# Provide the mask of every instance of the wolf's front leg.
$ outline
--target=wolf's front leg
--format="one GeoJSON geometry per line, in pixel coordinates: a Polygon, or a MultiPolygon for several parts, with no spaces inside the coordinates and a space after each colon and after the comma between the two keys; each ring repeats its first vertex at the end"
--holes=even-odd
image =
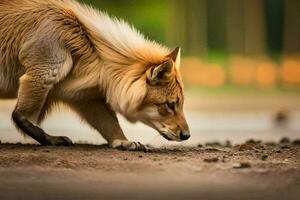
{"type": "Polygon", "coordinates": [[[51,136],[45,133],[42,129],[37,126],[39,116],[47,98],[49,92],[53,87],[57,83],[63,78],[62,74],[66,69],[72,67],[72,61],[70,55],[61,49],[49,40],[41,41],[31,41],[24,46],[19,55],[20,62],[27,72],[20,78],[20,85],[18,93],[18,101],[12,116],[13,120],[18,128],[19,128],[26,134],[34,139],[42,145],[70,145],[73,143],[69,138],[61,136],[51,136]]]}
{"type": "Polygon", "coordinates": [[[68,102],[69,106],[78,113],[81,117],[85,121],[99,132],[100,132],[107,141],[110,147],[124,150],[141,151],[145,151],[147,150],[145,146],[138,142],[128,141],[122,130],[120,126],[115,112],[111,109],[109,105],[104,102],[100,100],[90,100],[88,101],[72,102],[68,102]]]}
{"type": "Polygon", "coordinates": [[[65,145],[67,146],[72,144],[72,142],[69,138],[61,136],[51,136],[46,133],[40,128],[36,126],[38,117],[41,110],[47,97],[48,92],[49,88],[42,83],[36,78],[27,75],[23,75],[21,79],[18,97],[18,101],[15,109],[12,115],[13,120],[18,128],[19,128],[26,134],[38,142],[43,145],[65,145]]]}

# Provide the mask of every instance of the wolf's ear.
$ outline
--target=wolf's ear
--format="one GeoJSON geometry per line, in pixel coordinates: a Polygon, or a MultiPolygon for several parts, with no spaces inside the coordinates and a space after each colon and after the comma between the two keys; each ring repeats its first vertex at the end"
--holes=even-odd
{"type": "Polygon", "coordinates": [[[170,59],[157,66],[154,66],[148,69],[146,73],[148,83],[152,85],[162,85],[169,82],[172,76],[173,68],[174,68],[174,64],[173,60],[170,59]]]}
{"type": "Polygon", "coordinates": [[[179,69],[180,63],[181,54],[181,50],[180,47],[176,47],[171,53],[167,55],[167,57],[173,60],[175,64],[175,66],[178,70],[179,69]]]}

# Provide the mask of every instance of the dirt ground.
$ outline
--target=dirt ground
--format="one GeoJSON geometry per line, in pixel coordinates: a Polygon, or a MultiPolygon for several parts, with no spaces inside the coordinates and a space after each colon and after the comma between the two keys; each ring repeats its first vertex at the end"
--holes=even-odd
{"type": "Polygon", "coordinates": [[[194,147],[165,147],[152,149],[148,152],[132,152],[109,149],[106,145],[96,146],[92,145],[78,144],[71,147],[60,147],[14,144],[0,144],[0,200],[13,199],[116,199],[300,199],[300,147],[299,140],[291,141],[287,138],[283,138],[279,143],[264,143],[260,141],[250,140],[241,145],[231,146],[230,142],[205,144],[194,147]]]}

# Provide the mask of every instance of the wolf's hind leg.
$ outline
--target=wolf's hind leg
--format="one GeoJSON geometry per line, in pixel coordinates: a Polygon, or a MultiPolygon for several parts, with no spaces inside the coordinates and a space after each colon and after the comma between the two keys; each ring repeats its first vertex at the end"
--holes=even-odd
{"type": "Polygon", "coordinates": [[[94,128],[107,140],[110,147],[124,150],[143,151],[147,150],[145,146],[138,142],[128,141],[121,128],[119,123],[115,112],[111,109],[109,105],[104,102],[100,100],[86,100],[88,101],[74,102],[68,102],[69,106],[81,116],[81,118],[94,128]]]}
{"type": "Polygon", "coordinates": [[[18,101],[12,116],[13,120],[18,128],[19,128],[26,134],[34,139],[42,145],[70,145],[73,143],[69,138],[60,136],[51,136],[47,134],[40,128],[36,125],[40,114],[49,92],[58,81],[62,79],[61,71],[66,71],[66,68],[70,68],[71,62],[69,54],[61,50],[52,44],[42,43],[43,44],[33,43],[33,45],[26,45],[27,49],[22,50],[26,52],[20,52],[20,61],[27,71],[20,79],[20,85],[18,95],[18,101]]]}

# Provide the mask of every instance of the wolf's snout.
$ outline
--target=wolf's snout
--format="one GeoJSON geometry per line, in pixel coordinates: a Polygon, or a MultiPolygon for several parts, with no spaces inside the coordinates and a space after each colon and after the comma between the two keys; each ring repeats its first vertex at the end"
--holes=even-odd
{"type": "Polygon", "coordinates": [[[187,131],[181,131],[180,134],[180,139],[182,140],[186,140],[190,138],[190,133],[187,131]]]}

